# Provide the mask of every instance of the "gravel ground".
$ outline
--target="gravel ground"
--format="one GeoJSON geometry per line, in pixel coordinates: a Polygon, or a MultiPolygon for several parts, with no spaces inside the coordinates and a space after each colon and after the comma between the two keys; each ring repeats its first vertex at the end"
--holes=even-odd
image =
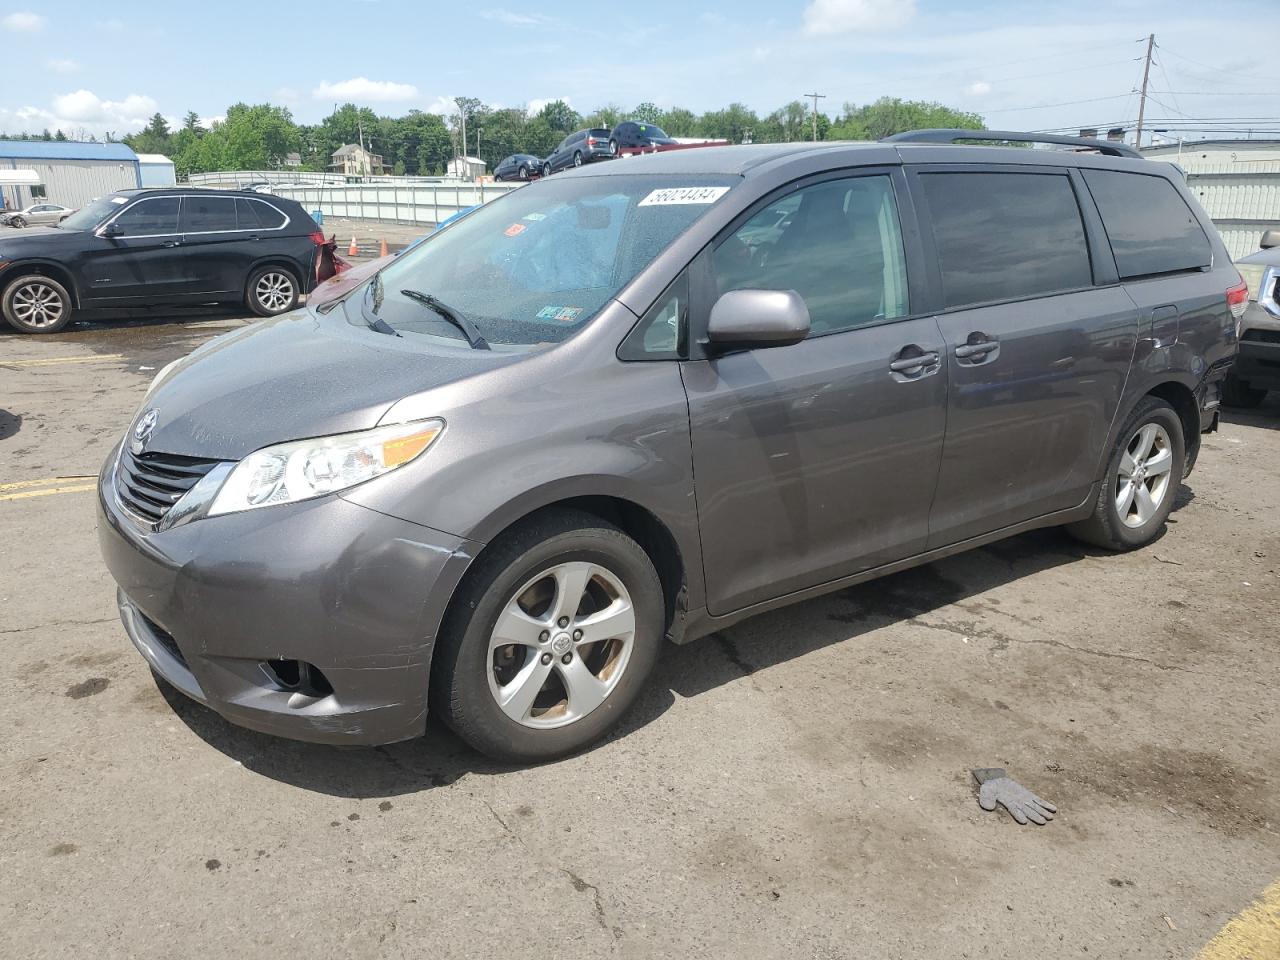
{"type": "Polygon", "coordinates": [[[435,725],[424,740],[373,750],[307,746],[248,733],[157,685],[116,622],[111,582],[97,555],[91,480],[158,366],[242,321],[227,314],[197,314],[142,323],[90,323],[45,339],[0,335],[0,729],[0,957],[311,956],[901,958],[944,957],[1189,957],[1280,874],[1280,710],[1276,628],[1280,600],[1280,402],[1228,417],[1181,493],[1167,535],[1150,549],[1121,556],[1093,551],[1050,529],[767,615],[665,655],[649,690],[618,734],[587,754],[538,768],[512,769],[480,759],[435,725]],[[978,809],[967,770],[996,764],[1060,807],[1058,819],[1039,829],[978,809]]]}

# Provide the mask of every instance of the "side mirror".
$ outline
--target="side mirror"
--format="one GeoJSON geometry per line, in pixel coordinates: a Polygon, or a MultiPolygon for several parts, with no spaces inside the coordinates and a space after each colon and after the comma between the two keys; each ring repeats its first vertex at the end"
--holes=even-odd
{"type": "Polygon", "coordinates": [[[1280,246],[1280,230],[1276,229],[1272,229],[1264,232],[1259,244],[1261,249],[1268,249],[1280,246]]]}
{"type": "Polygon", "coordinates": [[[726,347],[757,348],[790,345],[804,340],[810,332],[810,317],[807,307],[799,294],[792,290],[741,289],[726,292],[713,305],[708,324],[707,336],[710,343],[726,347]]]}
{"type": "Polygon", "coordinates": [[[109,238],[119,237],[123,235],[123,229],[117,223],[113,222],[101,228],[98,234],[102,237],[109,238]]]}

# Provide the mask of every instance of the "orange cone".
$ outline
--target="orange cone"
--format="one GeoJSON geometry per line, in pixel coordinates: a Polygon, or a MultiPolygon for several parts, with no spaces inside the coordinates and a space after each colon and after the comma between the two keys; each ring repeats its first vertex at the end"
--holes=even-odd
{"type": "Polygon", "coordinates": [[[357,242],[355,236],[353,235],[348,251],[348,255],[352,257],[357,257],[359,253],[357,242]]]}
{"type": "Polygon", "coordinates": [[[383,238],[380,243],[380,247],[379,258],[386,258],[389,254],[387,241],[383,238]]]}

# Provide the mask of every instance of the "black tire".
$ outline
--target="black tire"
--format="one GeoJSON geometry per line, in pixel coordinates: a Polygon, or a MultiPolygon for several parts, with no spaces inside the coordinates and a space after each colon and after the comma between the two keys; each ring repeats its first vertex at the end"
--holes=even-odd
{"type": "Polygon", "coordinates": [[[253,270],[245,287],[245,305],[256,315],[266,317],[275,316],[297,308],[300,292],[298,279],[294,271],[282,266],[270,264],[253,270]]]}
{"type": "Polygon", "coordinates": [[[541,176],[546,177],[550,176],[552,172],[551,167],[549,163],[543,163],[541,170],[541,176]]]}
{"type": "Polygon", "coordinates": [[[582,155],[580,151],[575,151],[573,161],[573,165],[576,167],[581,167],[583,164],[583,159],[582,155]]]}
{"type": "Polygon", "coordinates": [[[1223,382],[1222,389],[1222,400],[1225,405],[1236,408],[1251,409],[1260,405],[1265,398],[1268,391],[1264,388],[1253,388],[1246,382],[1239,379],[1234,373],[1230,373],[1223,382]]]}
{"type": "Polygon", "coordinates": [[[57,281],[39,274],[18,276],[6,285],[0,299],[4,319],[16,330],[23,333],[47,334],[59,332],[70,322],[73,311],[73,300],[66,288],[57,281]],[[43,309],[29,312],[32,300],[36,300],[43,304],[43,309]]]}
{"type": "MultiPolygon", "coordinates": [[[[602,737],[616,725],[638,696],[655,663],[662,641],[665,605],[661,586],[651,560],[639,545],[619,529],[591,514],[570,510],[556,510],[532,519],[491,544],[469,572],[451,603],[434,653],[430,700],[434,711],[470,746],[496,759],[514,762],[544,762],[578,751],[602,737]],[[495,665],[488,644],[500,616],[524,584],[556,564],[585,560],[604,567],[626,587],[635,615],[635,629],[629,658],[615,685],[601,703],[578,719],[550,729],[535,729],[514,720],[501,710],[488,682],[495,665]]],[[[550,663],[558,678],[563,676],[554,659],[550,663]]]]}
{"type": "Polygon", "coordinates": [[[1125,422],[1109,459],[1103,482],[1092,517],[1067,526],[1068,532],[1082,541],[1110,550],[1128,551],[1148,545],[1162,533],[1183,478],[1185,459],[1185,442],[1182,422],[1172,406],[1162,399],[1146,396],[1125,422]],[[1150,424],[1159,427],[1168,439],[1168,448],[1172,458],[1167,484],[1152,516],[1137,525],[1130,525],[1121,518],[1117,502],[1122,480],[1120,473],[1122,460],[1142,429],[1150,424]]]}
{"type": "Polygon", "coordinates": [[[619,145],[616,139],[611,138],[609,142],[609,151],[611,156],[616,157],[619,155],[619,145]]]}
{"type": "Polygon", "coordinates": [[[527,165],[521,165],[519,169],[519,179],[526,182],[530,177],[530,172],[527,165]]]}
{"type": "Polygon", "coordinates": [[[27,222],[25,218],[21,216],[13,216],[9,222],[10,226],[17,228],[24,228],[27,226],[27,222]]]}

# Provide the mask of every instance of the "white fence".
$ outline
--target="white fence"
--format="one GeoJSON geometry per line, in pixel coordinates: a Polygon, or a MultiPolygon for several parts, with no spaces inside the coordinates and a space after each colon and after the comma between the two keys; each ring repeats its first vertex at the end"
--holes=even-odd
{"type": "Polygon", "coordinates": [[[266,180],[272,184],[271,193],[298,201],[309,213],[320,210],[325,219],[342,218],[378,220],[431,226],[466,208],[484,203],[518,188],[520,184],[474,183],[454,179],[406,177],[394,178],[371,178],[376,182],[346,183],[341,176],[318,173],[290,173],[279,171],[236,171],[192,174],[188,182],[195,186],[239,185],[266,180]]]}

